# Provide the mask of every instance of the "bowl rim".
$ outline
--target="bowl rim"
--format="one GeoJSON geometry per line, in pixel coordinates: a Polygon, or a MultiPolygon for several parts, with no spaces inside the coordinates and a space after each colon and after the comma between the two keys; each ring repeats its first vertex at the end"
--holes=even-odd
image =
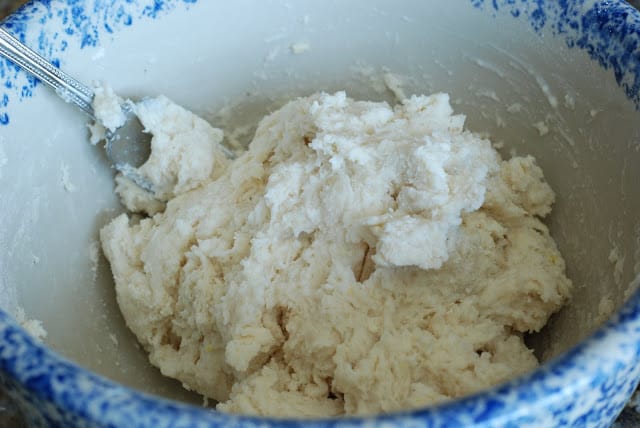
{"type": "MultiPolygon", "coordinates": [[[[305,419],[245,416],[218,412],[212,409],[174,401],[130,388],[85,369],[52,350],[27,333],[12,317],[0,309],[0,336],[5,342],[27,344],[13,348],[0,345],[0,370],[11,376],[30,394],[44,402],[51,402],[57,407],[101,426],[107,426],[112,416],[119,422],[125,413],[130,426],[154,426],[152,420],[169,420],[179,414],[181,421],[200,426],[215,426],[220,425],[289,427],[301,424],[329,427],[361,426],[365,424],[406,424],[413,421],[438,420],[446,421],[448,426],[468,426],[469,421],[478,424],[507,422],[515,417],[524,416],[535,408],[542,409],[557,401],[575,398],[601,374],[578,369],[577,377],[575,368],[593,366],[593,359],[604,361],[609,356],[612,344],[629,340],[629,328],[640,332],[640,290],[637,290],[623,306],[603,325],[582,342],[530,372],[490,388],[470,395],[427,407],[378,415],[305,419]],[[527,409],[516,409],[500,405],[503,400],[515,396],[530,403],[532,386],[540,386],[545,395],[527,409]],[[22,369],[24,360],[31,360],[33,365],[47,368],[48,375],[33,378],[22,369]],[[108,402],[115,400],[125,406],[112,408],[117,412],[104,412],[99,406],[91,405],[98,395],[108,402]],[[546,388],[544,384],[553,384],[553,379],[574,380],[561,388],[546,388]],[[460,417],[479,407],[485,410],[470,421],[460,417]],[[89,390],[93,400],[77,400],[75,394],[85,394],[89,390]],[[65,388],[57,388],[55,384],[61,379],[65,382],[65,388]],[[487,407],[481,403],[493,403],[487,407]]],[[[640,351],[640,343],[632,339],[637,352],[627,355],[628,364],[634,364],[640,351]]]]}
{"type": "MultiPolygon", "coordinates": [[[[192,405],[176,402],[126,387],[77,365],[33,338],[6,312],[0,309],[0,381],[6,374],[29,394],[43,402],[49,402],[58,408],[98,425],[121,421],[124,414],[129,424],[139,426],[152,426],[164,418],[172,419],[179,413],[182,422],[199,426],[230,424],[241,426],[291,426],[309,423],[318,426],[360,426],[366,423],[389,424],[431,420],[458,423],[472,422],[479,425],[511,420],[517,414],[521,416],[532,410],[514,409],[499,405],[502,400],[515,396],[530,399],[531,384],[539,385],[545,391],[544,398],[535,402],[540,409],[555,401],[573,397],[594,380],[588,375],[576,376],[575,368],[592,365],[594,359],[605,359],[610,351],[612,343],[623,343],[634,349],[626,358],[628,364],[637,364],[640,353],[640,344],[629,334],[629,330],[640,331],[640,290],[637,290],[605,323],[581,343],[528,373],[477,393],[424,408],[373,416],[307,419],[257,417],[222,413],[192,405]],[[73,395],[86,393],[88,387],[93,397],[102,397],[107,403],[115,398],[125,405],[115,413],[92,405],[90,401],[70,399],[69,390],[73,395]],[[24,370],[24,361],[47,368],[51,372],[35,379],[24,370]],[[568,387],[549,389],[544,386],[563,376],[571,376],[574,381],[568,387]],[[468,410],[480,408],[485,409],[471,420],[465,419],[468,410]],[[60,389],[55,383],[64,380],[66,388],[60,389]]],[[[625,73],[621,74],[611,62],[616,60],[596,51],[588,53],[606,69],[612,69],[619,84],[638,108],[640,104],[640,57],[633,58],[636,66],[633,83],[625,85],[625,73]]],[[[606,18],[622,12],[632,17],[629,27],[635,32],[635,40],[640,41],[640,13],[623,0],[608,0],[600,9],[606,18]]],[[[42,2],[47,4],[49,0],[32,0],[0,24],[9,28],[17,17],[26,21],[42,2]]],[[[482,0],[470,0],[474,6],[491,8],[482,0]]],[[[574,40],[568,42],[588,51],[592,48],[574,40]]],[[[583,4],[582,0],[566,0],[569,5],[583,4]]],[[[198,0],[182,0],[187,4],[198,0]]],[[[594,8],[600,2],[593,0],[594,8]]]]}

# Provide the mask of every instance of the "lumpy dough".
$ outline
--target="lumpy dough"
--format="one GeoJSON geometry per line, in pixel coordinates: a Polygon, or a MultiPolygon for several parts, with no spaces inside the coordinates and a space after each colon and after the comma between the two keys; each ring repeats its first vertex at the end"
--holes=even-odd
{"type": "Polygon", "coordinates": [[[119,176],[117,190],[129,209],[151,215],[141,219],[122,214],[101,230],[101,242],[115,278],[118,303],[127,323],[163,374],[180,380],[185,387],[218,401],[218,410],[250,414],[303,417],[377,413],[418,407],[472,393],[534,368],[538,362],[523,340],[523,334],[540,330],[569,297],[571,284],[564,273],[564,261],[541,219],[549,213],[555,197],[532,156],[502,160],[489,142],[463,129],[464,116],[453,114],[447,95],[415,96],[393,108],[384,103],[356,102],[337,92],[296,99],[263,119],[248,150],[232,162],[225,159],[219,147],[221,132],[163,97],[139,103],[136,110],[146,128],[154,134],[152,158],[139,171],[157,185],[157,194],[152,198],[119,176]]]}

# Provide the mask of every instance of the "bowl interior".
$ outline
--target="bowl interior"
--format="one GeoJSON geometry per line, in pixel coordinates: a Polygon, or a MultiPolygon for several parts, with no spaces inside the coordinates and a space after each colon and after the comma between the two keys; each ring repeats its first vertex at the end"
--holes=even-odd
{"type": "MultiPolygon", "coordinates": [[[[85,82],[108,81],[119,93],[133,97],[164,94],[221,127],[247,141],[259,118],[290,98],[318,91],[346,90],[352,98],[395,101],[383,78],[388,72],[400,80],[405,93],[449,92],[455,111],[466,114],[468,129],[485,133],[502,146],[502,155],[530,154],[536,157],[558,198],[549,224],[567,263],[567,273],[574,283],[574,298],[541,333],[529,338],[540,358],[547,359],[573,346],[598,326],[628,297],[639,257],[640,201],[636,193],[640,177],[640,148],[636,108],[617,85],[612,72],[603,69],[582,50],[567,47],[566,38],[546,28],[537,34],[526,16],[474,7],[472,2],[451,2],[445,9],[438,0],[393,3],[382,1],[354,2],[248,2],[186,2],[155,18],[134,15],[133,26],[113,21],[113,35],[96,21],[96,43],[82,47],[82,35],[64,33],[65,24],[54,14],[42,25],[34,23],[45,11],[33,6],[25,40],[59,60],[64,69],[85,82]]],[[[18,97],[25,76],[18,74],[13,88],[3,90],[10,95],[6,108],[9,124],[0,127],[0,307],[14,314],[19,304],[30,318],[41,319],[48,334],[46,343],[60,354],[100,374],[138,389],[180,400],[199,401],[153,369],[124,324],[117,307],[109,266],[98,250],[98,229],[122,210],[113,192],[113,174],[100,148],[87,144],[86,118],[41,85],[34,89],[33,97],[18,97]]]]}

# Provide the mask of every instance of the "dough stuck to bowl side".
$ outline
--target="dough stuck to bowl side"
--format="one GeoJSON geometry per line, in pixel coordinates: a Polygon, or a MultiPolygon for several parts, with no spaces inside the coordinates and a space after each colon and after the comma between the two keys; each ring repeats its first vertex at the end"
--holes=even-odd
{"type": "Polygon", "coordinates": [[[151,160],[139,169],[161,190],[151,198],[119,176],[117,190],[128,209],[150,215],[135,223],[124,213],[101,230],[101,242],[115,278],[118,303],[127,323],[163,374],[181,380],[184,386],[219,401],[221,411],[278,416],[323,416],[379,413],[422,406],[475,392],[535,368],[537,360],[523,342],[524,333],[538,331],[570,297],[571,283],[565,275],[564,261],[541,219],[550,213],[554,194],[532,156],[502,160],[489,142],[464,129],[464,116],[453,114],[447,94],[411,97],[393,108],[384,103],[353,101],[340,92],[332,95],[321,93],[292,101],[263,119],[248,150],[234,161],[227,161],[218,147],[222,133],[163,97],[145,101],[136,108],[142,122],[154,135],[151,160]]]}

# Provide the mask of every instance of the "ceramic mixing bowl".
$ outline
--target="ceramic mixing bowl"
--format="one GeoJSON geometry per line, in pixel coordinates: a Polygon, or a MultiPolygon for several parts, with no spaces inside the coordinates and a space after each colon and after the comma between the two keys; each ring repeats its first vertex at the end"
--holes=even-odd
{"type": "MultiPolygon", "coordinates": [[[[287,99],[317,91],[347,90],[351,97],[393,101],[393,94],[384,86],[384,73],[393,73],[407,93],[449,92],[455,110],[467,115],[469,129],[485,133],[503,146],[503,154],[534,154],[558,197],[549,226],[567,262],[567,274],[574,282],[574,298],[541,333],[527,338],[544,364],[534,372],[475,395],[433,407],[375,417],[315,421],[313,426],[353,426],[374,425],[514,427],[607,426],[615,419],[640,379],[640,296],[636,291],[640,260],[640,15],[623,1],[543,0],[322,1],[104,0],[34,1],[3,22],[3,27],[84,82],[107,81],[120,93],[131,97],[164,94],[227,130],[250,128],[262,115],[287,99]]],[[[229,416],[201,406],[202,399],[182,389],[177,382],[162,378],[128,331],[117,308],[109,268],[97,245],[98,229],[122,210],[113,192],[113,173],[101,149],[87,143],[87,118],[11,64],[0,59],[0,383],[34,426],[149,427],[176,426],[302,426],[307,422],[229,416]],[[22,329],[26,319],[40,319],[48,335],[41,344],[22,329]]]]}

